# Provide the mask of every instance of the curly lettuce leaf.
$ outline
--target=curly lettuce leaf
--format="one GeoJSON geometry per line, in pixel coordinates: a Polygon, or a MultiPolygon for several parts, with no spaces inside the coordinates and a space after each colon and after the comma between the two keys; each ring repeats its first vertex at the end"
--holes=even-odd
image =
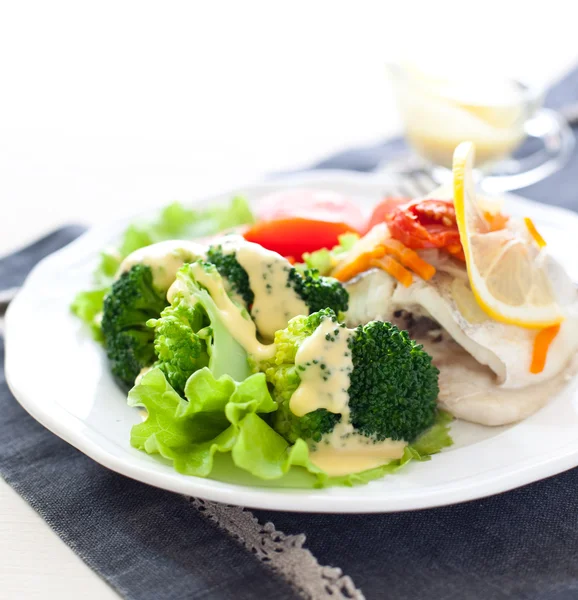
{"type": "Polygon", "coordinates": [[[268,415],[277,410],[277,404],[270,396],[264,375],[258,372],[238,384],[226,375],[216,379],[207,367],[197,371],[188,380],[185,389],[186,401],[171,388],[160,368],[154,368],[129,392],[129,405],[143,407],[148,413],[147,419],[131,429],[131,445],[139,450],[168,459],[179,473],[203,477],[213,476],[221,480],[253,484],[268,482],[276,486],[316,488],[340,485],[349,486],[360,485],[394,472],[412,460],[424,461],[450,444],[449,429],[450,416],[440,412],[434,426],[406,448],[403,457],[371,470],[339,477],[330,477],[311,462],[309,446],[301,438],[291,445],[267,423],[268,415]]]}
{"type": "Polygon", "coordinates": [[[102,341],[102,334],[100,322],[100,317],[102,312],[104,299],[110,288],[105,287],[78,293],[71,305],[71,311],[86,324],[87,324],[95,340],[102,341]]]}
{"type": "Polygon", "coordinates": [[[453,420],[453,415],[444,411],[438,410],[436,416],[434,423],[430,428],[422,433],[411,445],[413,452],[418,454],[414,458],[418,460],[428,460],[429,456],[440,452],[443,448],[451,446],[453,443],[450,433],[450,425],[453,420]]]}
{"type": "Polygon", "coordinates": [[[172,462],[175,469],[182,474],[206,477],[211,474],[216,453],[229,453],[235,466],[259,478],[267,480],[280,478],[294,465],[303,466],[318,471],[309,461],[307,446],[303,443],[292,447],[259,416],[276,411],[277,404],[272,400],[263,374],[254,374],[239,384],[226,375],[216,379],[207,367],[194,373],[189,379],[185,388],[185,401],[171,387],[160,369],[151,369],[129,393],[128,405],[144,407],[149,415],[144,422],[133,427],[131,433],[131,445],[150,454],[159,454],[172,462]]]}
{"type": "Polygon", "coordinates": [[[101,262],[96,273],[96,279],[101,281],[114,276],[123,259],[136,250],[161,241],[173,239],[192,239],[212,235],[224,230],[240,225],[252,223],[254,219],[247,201],[239,195],[231,199],[230,205],[200,210],[189,209],[178,202],[174,202],[163,209],[157,220],[149,223],[135,224],[130,225],[124,233],[117,249],[103,252],[101,256],[101,262]]]}
{"type": "Polygon", "coordinates": [[[100,329],[98,317],[102,311],[103,300],[109,289],[123,259],[136,250],[161,241],[173,239],[191,239],[211,235],[236,226],[253,223],[254,219],[248,203],[243,197],[235,196],[228,205],[199,210],[189,209],[176,201],[163,209],[155,221],[130,225],[123,234],[117,247],[107,249],[101,252],[100,261],[94,273],[94,279],[97,289],[79,292],[71,305],[72,312],[88,325],[95,339],[100,340],[100,329]]]}

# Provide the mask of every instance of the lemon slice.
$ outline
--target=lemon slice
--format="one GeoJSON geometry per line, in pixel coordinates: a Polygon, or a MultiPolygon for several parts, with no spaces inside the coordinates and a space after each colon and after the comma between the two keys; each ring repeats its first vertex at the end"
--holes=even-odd
{"type": "Polygon", "coordinates": [[[454,199],[457,222],[464,251],[471,290],[482,309],[495,320],[528,328],[544,328],[560,323],[563,319],[563,314],[557,302],[550,283],[544,254],[540,252],[541,248],[524,223],[518,224],[510,220],[504,228],[493,231],[476,196],[473,175],[475,148],[472,142],[463,142],[455,150],[453,160],[454,199]]]}

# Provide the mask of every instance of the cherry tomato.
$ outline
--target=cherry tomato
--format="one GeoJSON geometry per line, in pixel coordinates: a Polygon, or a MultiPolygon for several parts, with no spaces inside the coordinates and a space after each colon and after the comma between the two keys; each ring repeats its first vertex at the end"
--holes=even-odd
{"type": "Polygon", "coordinates": [[[367,230],[371,230],[374,226],[384,222],[387,216],[393,212],[400,205],[408,204],[412,200],[408,198],[392,197],[386,197],[383,201],[378,204],[374,209],[368,224],[367,230]]]}
{"type": "Polygon", "coordinates": [[[410,248],[416,249],[429,248],[442,248],[460,246],[461,242],[456,220],[455,208],[452,201],[444,200],[426,199],[399,206],[389,213],[385,218],[392,236],[400,241],[410,248]]]}

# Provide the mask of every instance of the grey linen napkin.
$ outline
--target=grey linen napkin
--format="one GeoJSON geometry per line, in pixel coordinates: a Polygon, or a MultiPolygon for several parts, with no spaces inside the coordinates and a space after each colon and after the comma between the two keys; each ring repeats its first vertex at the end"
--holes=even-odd
{"type": "MultiPolygon", "coordinates": [[[[407,513],[376,515],[323,515],[244,510],[182,497],[137,483],[104,469],[41,427],[22,410],[10,394],[0,370],[0,473],[48,522],[81,557],[123,595],[129,599],[234,598],[294,598],[296,593],[314,598],[358,598],[408,600],[433,599],[445,600],[494,599],[570,600],[578,597],[578,469],[498,496],[455,506],[407,513]]],[[[566,169],[523,192],[528,197],[578,210],[578,153],[566,169]]],[[[375,146],[350,150],[325,161],[316,168],[344,168],[367,171],[404,151],[404,141],[396,140],[375,146]]],[[[578,71],[574,71],[551,91],[547,103],[555,108],[578,100],[578,71]]],[[[0,291],[5,277],[13,277],[12,256],[0,261],[0,291]]],[[[63,244],[72,237],[64,231],[54,234],[63,244]]],[[[33,253],[20,266],[33,264],[41,256],[33,253]]]]}

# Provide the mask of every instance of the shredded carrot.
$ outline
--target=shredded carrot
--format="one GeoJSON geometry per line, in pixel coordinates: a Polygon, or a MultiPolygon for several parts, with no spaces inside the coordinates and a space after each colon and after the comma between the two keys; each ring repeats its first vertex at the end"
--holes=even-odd
{"type": "Polygon", "coordinates": [[[291,256],[285,256],[285,257],[291,265],[297,264],[295,263],[297,262],[295,258],[296,257],[291,256]]]}
{"type": "Polygon", "coordinates": [[[460,260],[465,261],[465,255],[462,248],[461,244],[457,244],[453,245],[445,246],[445,250],[451,255],[455,258],[456,258],[460,260]]]}
{"type": "Polygon", "coordinates": [[[424,280],[429,280],[435,275],[436,271],[435,267],[425,261],[413,250],[404,245],[403,243],[393,238],[389,238],[382,243],[387,253],[400,261],[403,266],[407,267],[413,271],[424,280]]]}
{"type": "Polygon", "coordinates": [[[533,374],[537,374],[542,372],[545,366],[548,351],[551,344],[560,330],[560,326],[559,324],[541,330],[537,333],[534,342],[530,372],[533,374]]]}
{"type": "Polygon", "coordinates": [[[348,281],[357,275],[369,269],[371,265],[371,260],[379,258],[385,255],[385,248],[378,246],[371,251],[363,253],[358,256],[352,261],[340,267],[332,273],[332,276],[342,282],[348,281]]]}
{"type": "Polygon", "coordinates": [[[411,272],[409,271],[396,260],[388,255],[386,255],[381,258],[374,258],[370,259],[369,264],[383,270],[396,279],[407,288],[412,284],[413,278],[411,272]]]}
{"type": "Polygon", "coordinates": [[[528,230],[528,231],[539,247],[542,248],[546,246],[546,243],[544,239],[541,235],[537,230],[533,222],[529,217],[524,217],[524,221],[528,230]]]}
{"type": "Polygon", "coordinates": [[[374,258],[379,258],[383,257],[386,253],[385,248],[381,245],[377,245],[370,253],[373,259],[374,258]]]}
{"type": "Polygon", "coordinates": [[[504,215],[500,212],[496,213],[484,212],[483,215],[489,226],[491,232],[498,231],[504,229],[510,217],[504,215]]]}
{"type": "Polygon", "coordinates": [[[331,275],[340,281],[344,282],[349,280],[373,266],[382,269],[407,287],[413,282],[412,274],[406,267],[411,269],[425,280],[431,279],[436,272],[435,267],[425,261],[414,251],[408,248],[403,243],[391,238],[378,245],[371,251],[360,254],[352,261],[340,267],[331,275]]]}

